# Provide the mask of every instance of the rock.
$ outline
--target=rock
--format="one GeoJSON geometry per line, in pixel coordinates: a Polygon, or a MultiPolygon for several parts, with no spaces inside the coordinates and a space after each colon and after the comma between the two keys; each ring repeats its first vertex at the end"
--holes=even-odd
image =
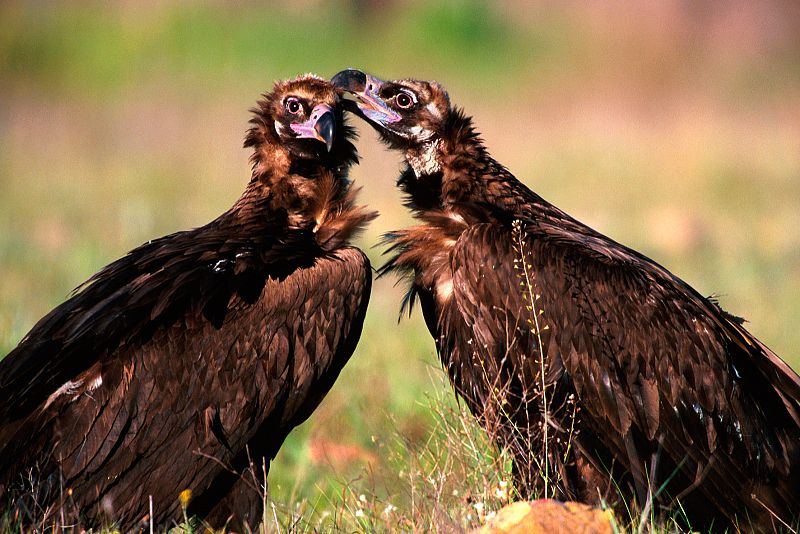
{"type": "Polygon", "coordinates": [[[573,534],[612,534],[612,520],[613,516],[610,510],[602,510],[585,504],[574,502],[563,502],[547,499],[528,502],[524,501],[513,503],[498,511],[495,517],[478,530],[473,531],[473,534],[554,534],[560,533],[573,534]]]}

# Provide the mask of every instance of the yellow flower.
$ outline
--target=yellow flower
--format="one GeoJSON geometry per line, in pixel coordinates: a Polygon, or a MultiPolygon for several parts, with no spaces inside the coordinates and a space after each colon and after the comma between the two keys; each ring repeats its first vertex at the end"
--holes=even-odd
{"type": "Polygon", "coordinates": [[[192,490],[188,488],[180,492],[179,496],[179,500],[183,508],[187,508],[188,504],[192,497],[192,490]]]}

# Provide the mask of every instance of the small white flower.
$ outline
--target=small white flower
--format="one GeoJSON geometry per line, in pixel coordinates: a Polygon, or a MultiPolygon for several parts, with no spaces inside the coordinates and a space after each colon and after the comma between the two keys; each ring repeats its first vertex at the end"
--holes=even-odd
{"type": "Polygon", "coordinates": [[[454,496],[458,496],[459,494],[458,490],[456,489],[455,488],[452,492],[453,497],[454,496]]]}
{"type": "Polygon", "coordinates": [[[388,515],[397,510],[397,508],[391,504],[387,504],[383,512],[384,515],[388,515]]]}
{"type": "Polygon", "coordinates": [[[365,495],[364,494],[360,494],[358,498],[358,500],[362,502],[362,503],[366,503],[367,500],[365,495]]]}
{"type": "Polygon", "coordinates": [[[483,513],[484,505],[482,502],[475,502],[477,503],[473,503],[473,506],[478,513],[479,514],[483,513]]]}
{"type": "Polygon", "coordinates": [[[502,480],[499,482],[499,486],[502,488],[503,488],[507,487],[508,483],[506,482],[508,481],[502,480]]]}
{"type": "Polygon", "coordinates": [[[355,517],[359,518],[363,518],[365,515],[364,511],[362,509],[358,509],[355,513],[355,517]]]}

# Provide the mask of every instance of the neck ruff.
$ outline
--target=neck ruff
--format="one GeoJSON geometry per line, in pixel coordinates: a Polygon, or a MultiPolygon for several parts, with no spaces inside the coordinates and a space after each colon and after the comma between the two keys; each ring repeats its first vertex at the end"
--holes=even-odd
{"type": "Polygon", "coordinates": [[[438,155],[439,151],[440,139],[436,139],[425,143],[418,151],[408,152],[406,155],[406,159],[409,165],[413,170],[417,178],[426,175],[435,174],[441,170],[441,165],[438,155]]]}

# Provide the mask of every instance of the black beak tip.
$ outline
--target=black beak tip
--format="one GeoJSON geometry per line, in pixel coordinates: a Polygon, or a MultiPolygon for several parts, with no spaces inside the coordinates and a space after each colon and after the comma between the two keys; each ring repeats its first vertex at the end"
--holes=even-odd
{"type": "Polygon", "coordinates": [[[324,141],[328,152],[330,152],[333,145],[335,134],[335,118],[332,112],[328,111],[319,118],[315,126],[316,131],[324,141]]]}
{"type": "Polygon", "coordinates": [[[352,69],[346,69],[334,75],[331,79],[331,83],[335,86],[350,92],[363,92],[366,86],[366,74],[360,70],[352,69]]]}

